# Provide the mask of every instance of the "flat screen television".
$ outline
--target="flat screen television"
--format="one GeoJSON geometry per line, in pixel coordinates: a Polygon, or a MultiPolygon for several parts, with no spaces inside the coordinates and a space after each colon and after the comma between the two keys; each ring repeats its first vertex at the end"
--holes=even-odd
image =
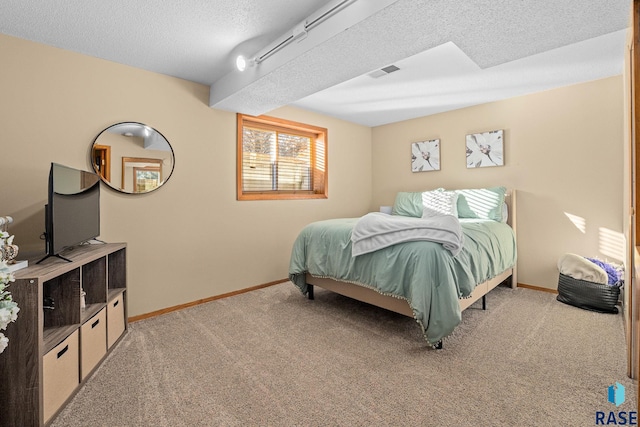
{"type": "Polygon", "coordinates": [[[94,239],[100,235],[100,178],[97,174],[61,165],[52,162],[49,176],[48,191],[48,202],[45,208],[45,242],[46,256],[37,263],[54,256],[70,262],[70,260],[60,255],[65,250],[81,243],[94,239]]]}

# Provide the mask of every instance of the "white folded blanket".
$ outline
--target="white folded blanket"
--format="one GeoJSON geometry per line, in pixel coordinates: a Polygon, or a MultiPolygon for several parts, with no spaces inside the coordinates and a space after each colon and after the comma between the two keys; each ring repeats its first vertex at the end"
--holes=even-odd
{"type": "Polygon", "coordinates": [[[358,220],[353,228],[351,237],[352,245],[352,256],[361,255],[403,242],[426,240],[440,243],[455,256],[461,251],[464,241],[464,237],[458,218],[451,215],[441,215],[422,218],[406,217],[375,212],[367,214],[358,220]]]}
{"type": "Polygon", "coordinates": [[[561,257],[558,262],[558,269],[560,273],[578,280],[582,280],[600,284],[608,284],[608,275],[604,269],[591,261],[579,255],[568,253],[561,257]]]}

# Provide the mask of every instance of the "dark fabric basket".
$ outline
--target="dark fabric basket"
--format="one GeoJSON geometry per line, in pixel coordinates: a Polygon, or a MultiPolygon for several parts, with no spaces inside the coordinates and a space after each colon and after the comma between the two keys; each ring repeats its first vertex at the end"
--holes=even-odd
{"type": "Polygon", "coordinates": [[[576,279],[560,273],[559,275],[557,300],[570,305],[588,310],[604,313],[618,313],[618,309],[616,305],[618,301],[620,292],[620,287],[616,286],[610,286],[576,279]]]}
{"type": "Polygon", "coordinates": [[[592,311],[596,311],[600,313],[618,313],[618,308],[616,305],[620,296],[620,288],[616,286],[601,285],[600,283],[587,282],[586,280],[579,280],[561,273],[558,279],[558,295],[557,300],[566,304],[592,311]]]}

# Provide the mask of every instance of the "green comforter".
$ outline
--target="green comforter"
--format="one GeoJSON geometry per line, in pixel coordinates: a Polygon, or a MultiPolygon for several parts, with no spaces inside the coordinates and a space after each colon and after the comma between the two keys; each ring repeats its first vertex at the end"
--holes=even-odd
{"type": "Polygon", "coordinates": [[[468,297],[476,285],[492,278],[516,264],[516,246],[514,233],[508,225],[490,220],[460,220],[464,235],[464,245],[462,251],[455,257],[438,243],[426,241],[407,242],[355,257],[351,255],[351,231],[358,218],[328,220],[311,223],[302,230],[294,244],[290,261],[289,278],[305,295],[308,290],[305,274],[347,282],[374,289],[384,295],[391,295],[408,301],[428,343],[435,344],[451,333],[461,320],[461,313],[458,299],[468,297]]]}

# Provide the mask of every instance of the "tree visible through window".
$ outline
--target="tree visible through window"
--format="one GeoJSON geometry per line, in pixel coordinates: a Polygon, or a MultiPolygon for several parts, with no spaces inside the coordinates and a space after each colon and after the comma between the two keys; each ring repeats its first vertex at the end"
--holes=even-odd
{"type": "Polygon", "coordinates": [[[238,200],[277,199],[327,198],[327,182],[326,147],[327,129],[265,116],[255,117],[238,114],[238,200]]]}

